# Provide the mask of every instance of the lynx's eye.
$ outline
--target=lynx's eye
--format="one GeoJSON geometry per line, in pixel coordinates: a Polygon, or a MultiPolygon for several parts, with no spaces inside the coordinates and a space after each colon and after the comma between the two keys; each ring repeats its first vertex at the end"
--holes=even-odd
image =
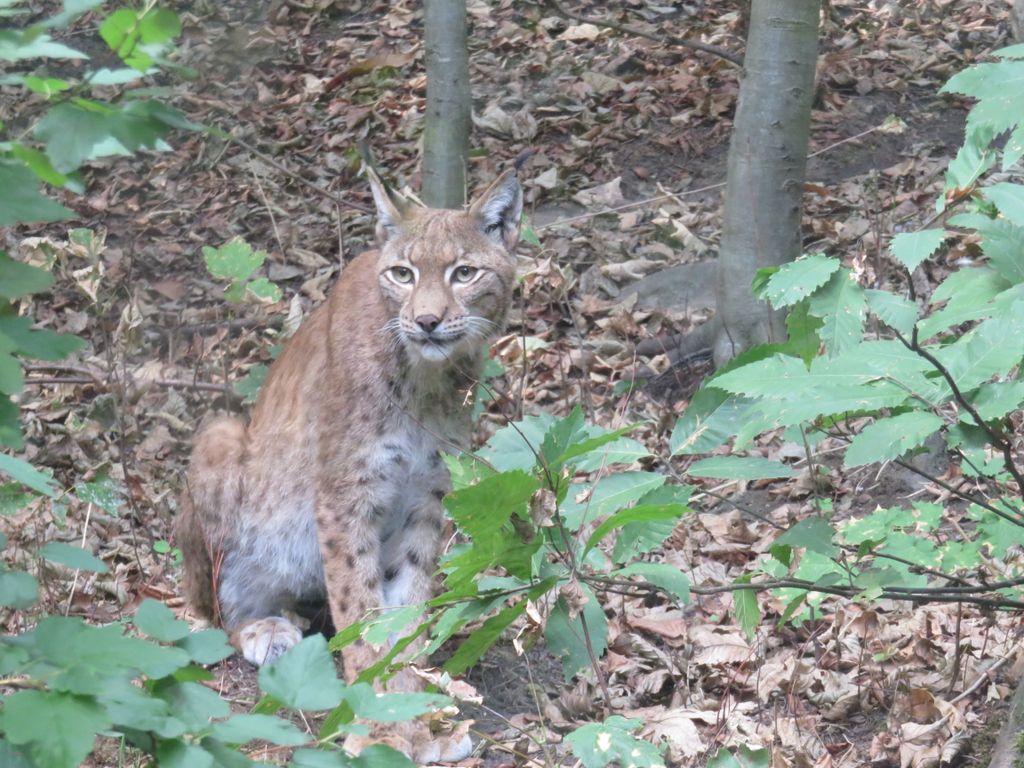
{"type": "Polygon", "coordinates": [[[460,283],[467,283],[471,281],[479,271],[477,268],[469,266],[461,266],[456,268],[452,276],[453,282],[460,283]]]}
{"type": "Polygon", "coordinates": [[[409,284],[413,282],[414,278],[414,273],[410,268],[402,266],[398,266],[391,268],[390,275],[395,282],[402,284],[409,284]]]}

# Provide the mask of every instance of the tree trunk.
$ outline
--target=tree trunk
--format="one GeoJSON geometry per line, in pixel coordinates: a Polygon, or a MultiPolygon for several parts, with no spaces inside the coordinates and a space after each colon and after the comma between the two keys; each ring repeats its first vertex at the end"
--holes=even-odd
{"type": "Polygon", "coordinates": [[[465,202],[465,169],[470,123],[470,89],[466,32],[467,16],[465,0],[425,0],[424,5],[427,92],[423,152],[422,198],[427,205],[436,208],[461,208],[465,202]]]}
{"type": "Polygon", "coordinates": [[[800,255],[802,199],[816,61],[820,0],[753,0],[744,68],[728,160],[717,298],[719,325],[713,350],[717,366],[753,345],[785,339],[784,315],[752,297],[751,283],[757,269],[786,262],[800,255]]]}

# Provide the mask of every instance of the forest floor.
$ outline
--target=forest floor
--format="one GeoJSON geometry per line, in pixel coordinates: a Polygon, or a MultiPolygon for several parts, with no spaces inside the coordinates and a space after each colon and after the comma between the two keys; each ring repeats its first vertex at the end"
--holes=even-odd
{"type": "MultiPolygon", "coordinates": [[[[111,576],[72,579],[59,568],[43,574],[44,608],[101,622],[117,621],[149,596],[182,611],[179,561],[170,531],[191,439],[200,423],[217,409],[245,410],[233,387],[257,364],[268,364],[280,334],[320,303],[339,271],[372,238],[372,218],[347,204],[372,205],[358,170],[356,143],[365,138],[392,183],[418,188],[418,138],[425,94],[419,2],[257,3],[235,1],[179,3],[186,30],[178,54],[199,79],[164,83],[190,118],[230,133],[231,142],[205,132],[175,135],[173,151],[131,161],[94,162],[86,195],[66,201],[96,238],[69,242],[66,226],[13,230],[3,235],[15,256],[55,258],[58,287],[32,311],[52,329],[82,335],[90,346],[67,365],[35,367],[23,403],[30,458],[69,483],[100,479],[120,498],[105,509],[75,501],[52,515],[26,510],[1,520],[24,561],[43,539],[82,542],[111,566],[111,576]],[[237,234],[269,254],[266,275],[285,291],[274,305],[228,305],[203,266],[201,246],[218,246],[237,234]]],[[[529,215],[542,246],[521,245],[522,301],[494,354],[507,370],[479,428],[479,440],[519,412],[565,412],[576,402],[607,428],[643,421],[635,434],[659,458],[644,467],[685,477],[689,458],[667,458],[670,428],[710,366],[703,358],[676,365],[656,341],[697,327],[713,314],[713,258],[720,235],[720,198],[739,71],[721,58],[564,18],[544,4],[470,0],[475,156],[469,175],[477,186],[528,146],[538,150],[523,174],[529,215]],[[522,359],[520,336],[542,340],[522,359]]],[[[946,605],[821,603],[814,618],[798,627],[775,625],[785,605],[776,597],[762,596],[763,625],[751,641],[734,625],[728,592],[687,606],[608,595],[610,650],[601,661],[617,713],[644,720],[646,733],[669,744],[672,765],[703,765],[719,746],[768,745],[778,766],[927,765],[943,752],[964,764],[983,764],[986,740],[1019,673],[1019,620],[1014,616],[946,605]],[[904,726],[942,719],[946,724],[925,734],[904,726]]],[[[892,234],[913,228],[932,214],[946,165],[962,139],[966,103],[937,94],[949,76],[1009,42],[1006,4],[1000,0],[831,0],[821,45],[804,218],[804,249],[837,255],[883,285],[891,276],[885,250],[892,234]]],[[[824,485],[805,472],[791,481],[718,484],[696,480],[695,508],[658,555],[701,584],[729,583],[745,572],[784,526],[813,512],[815,494],[824,494],[842,516],[895,503],[947,501],[937,486],[875,467],[851,471],[831,465],[824,485]]],[[[603,716],[593,678],[564,683],[559,665],[540,646],[523,658],[501,645],[468,675],[487,703],[475,726],[495,744],[463,765],[544,764],[526,731],[556,743],[577,724],[603,716]]],[[[736,52],[742,50],[741,3],[627,1],[616,7],[615,19],[661,36],[696,37],[736,52]]],[[[258,698],[253,668],[234,658],[216,667],[218,689],[241,708],[258,698]]],[[[972,251],[953,249],[924,270],[932,286],[972,251]]],[[[773,458],[804,455],[776,436],[762,447],[773,458]]],[[[5,632],[20,631],[31,615],[6,616],[5,632]]],[[[608,4],[592,3],[580,13],[608,19],[608,4]]],[[[117,764],[99,750],[93,765],[117,764]]]]}

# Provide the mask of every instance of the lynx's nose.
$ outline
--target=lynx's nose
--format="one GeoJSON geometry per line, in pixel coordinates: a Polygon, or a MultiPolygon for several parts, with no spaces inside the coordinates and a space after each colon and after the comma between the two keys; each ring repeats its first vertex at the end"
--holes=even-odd
{"type": "Polygon", "coordinates": [[[428,334],[435,330],[441,322],[441,319],[432,314],[426,314],[415,317],[415,321],[420,328],[428,334]]]}

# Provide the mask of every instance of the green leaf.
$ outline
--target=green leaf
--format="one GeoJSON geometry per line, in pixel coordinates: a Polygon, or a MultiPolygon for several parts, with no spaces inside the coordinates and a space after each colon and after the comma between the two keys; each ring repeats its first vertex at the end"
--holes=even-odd
{"type": "Polygon", "coordinates": [[[5,570],[0,570],[0,606],[22,609],[28,608],[34,604],[38,597],[38,582],[29,574],[21,571],[5,570]]]}
{"type": "Polygon", "coordinates": [[[637,506],[620,510],[603,521],[588,539],[583,555],[598,544],[610,532],[631,523],[646,523],[656,521],[671,520],[672,524],[666,530],[662,526],[659,533],[663,534],[659,539],[650,543],[649,549],[659,545],[673,529],[676,521],[689,510],[683,504],[668,504],[662,505],[642,504],[637,506]]]}
{"type": "Polygon", "coordinates": [[[560,596],[548,617],[544,632],[545,639],[550,652],[561,659],[566,682],[570,681],[581,670],[591,665],[584,634],[589,635],[590,645],[596,658],[600,658],[607,647],[607,620],[600,603],[587,585],[581,583],[579,586],[581,597],[585,602],[580,613],[574,616],[570,616],[570,608],[564,596],[560,596]],[[581,618],[585,618],[587,629],[585,634],[581,618]]]}
{"type": "Polygon", "coordinates": [[[127,8],[120,8],[107,17],[101,25],[99,31],[101,37],[108,45],[126,64],[140,71],[147,71],[153,64],[153,59],[137,48],[141,41],[140,20],[138,14],[135,10],[127,8]]]}
{"type": "Polygon", "coordinates": [[[677,568],[665,563],[634,563],[612,573],[611,576],[638,576],[660,588],[665,590],[685,604],[690,601],[690,582],[686,575],[677,568]]]}
{"type": "Polygon", "coordinates": [[[36,469],[29,463],[15,457],[0,453],[0,473],[4,473],[14,480],[41,494],[51,497],[57,496],[59,489],[54,480],[36,469]]]}
{"type": "Polygon", "coordinates": [[[893,238],[890,248],[892,255],[903,264],[909,272],[913,272],[919,264],[932,255],[941,245],[947,235],[945,229],[928,229],[910,233],[900,233],[893,238]]]}
{"type": "MultiPolygon", "coordinates": [[[[748,639],[753,639],[755,631],[761,620],[761,615],[757,598],[757,593],[753,590],[741,589],[732,591],[734,606],[734,611],[737,622],[741,629],[746,635],[748,639]]],[[[751,574],[746,574],[737,579],[737,583],[751,583],[751,574]]]]}
{"type": "Polygon", "coordinates": [[[164,603],[151,599],[146,599],[138,608],[133,619],[137,628],[147,635],[162,642],[175,642],[187,636],[190,631],[187,623],[176,619],[173,612],[164,603]]]}
{"type": "Polygon", "coordinates": [[[193,661],[200,664],[214,664],[232,655],[235,651],[228,643],[228,637],[224,632],[218,629],[208,629],[195,632],[191,632],[177,641],[176,645],[186,652],[193,661]]]}
{"type": "Polygon", "coordinates": [[[167,703],[171,714],[181,721],[187,731],[201,731],[207,729],[212,719],[227,717],[230,713],[230,706],[213,690],[194,682],[180,682],[171,677],[157,682],[153,687],[153,695],[167,703]]]}
{"type": "Polygon", "coordinates": [[[143,43],[150,44],[159,44],[167,42],[181,34],[181,24],[177,14],[167,8],[157,8],[150,11],[142,18],[139,29],[143,43]]]}
{"type": "Polygon", "coordinates": [[[971,401],[981,417],[986,420],[990,420],[1000,418],[1011,412],[1019,409],[1024,402],[1024,380],[1019,379],[1014,381],[1006,381],[986,383],[981,385],[971,401]]]}
{"type": "Polygon", "coordinates": [[[750,421],[752,403],[750,399],[733,395],[714,387],[712,382],[697,391],[686,410],[674,426],[670,441],[671,455],[689,455],[709,452],[722,445],[734,436],[743,424],[750,421]]]}
{"type": "Polygon", "coordinates": [[[25,507],[32,501],[37,498],[35,494],[24,492],[21,485],[17,483],[5,483],[0,485],[0,517],[10,516],[15,514],[25,507]]]}
{"type": "Polygon", "coordinates": [[[109,569],[104,562],[82,548],[62,542],[49,542],[37,553],[47,560],[58,563],[72,569],[82,570],[99,573],[108,573],[109,569]]]}
{"type": "Polygon", "coordinates": [[[60,360],[77,350],[85,346],[84,341],[74,336],[58,334],[46,329],[36,330],[31,327],[33,322],[30,317],[19,317],[8,314],[0,313],[0,339],[6,337],[13,345],[16,353],[32,358],[46,360],[60,360]]]}
{"type": "Polygon", "coordinates": [[[59,692],[30,690],[17,692],[5,698],[3,711],[0,717],[0,730],[5,732],[7,740],[16,745],[27,745],[27,750],[36,765],[48,768],[77,768],[92,750],[97,733],[111,725],[102,709],[91,699],[59,692]]]}
{"type": "Polygon", "coordinates": [[[346,687],[344,698],[356,716],[377,722],[398,722],[412,719],[421,715],[439,710],[452,703],[448,696],[426,693],[378,693],[369,683],[357,683],[346,687]]]}
{"type": "Polygon", "coordinates": [[[935,356],[953,378],[961,392],[966,392],[998,375],[1005,375],[1010,369],[1019,364],[1024,354],[1024,335],[1021,331],[1024,326],[1024,301],[1018,301],[1005,314],[987,320],[954,343],[934,351],[935,356]]]}
{"type": "Polygon", "coordinates": [[[845,267],[835,271],[827,284],[810,297],[809,314],[822,320],[821,338],[829,355],[835,356],[861,341],[863,334],[863,325],[866,312],[866,303],[863,289],[854,279],[850,270],[845,267]]]}
{"type": "Polygon", "coordinates": [[[249,281],[245,286],[246,291],[251,294],[258,300],[262,302],[271,303],[280,301],[283,295],[281,289],[275,284],[265,277],[261,277],[254,280],[249,281]]]}
{"type": "Polygon", "coordinates": [[[817,356],[821,343],[819,332],[823,324],[820,319],[809,314],[809,301],[802,301],[791,307],[786,316],[786,326],[788,339],[785,345],[788,352],[797,356],[807,364],[817,356]]]}
{"type": "Polygon", "coordinates": [[[932,310],[931,314],[920,321],[918,325],[920,338],[927,339],[952,325],[984,318],[992,313],[991,301],[1009,288],[1011,284],[995,270],[988,267],[970,267],[960,269],[947,277],[932,294],[931,301],[933,307],[945,301],[945,306],[939,311],[932,310]]]}
{"type": "Polygon", "coordinates": [[[801,257],[791,262],[781,265],[769,278],[763,292],[763,298],[767,299],[776,309],[793,305],[805,298],[829,281],[834,272],[841,267],[841,262],[822,253],[801,257]]]}
{"type": "Polygon", "coordinates": [[[831,524],[822,517],[809,517],[799,522],[784,532],[775,540],[775,544],[804,548],[808,550],[830,557],[838,553],[838,549],[832,542],[834,530],[831,524]]]}
{"type": "Polygon", "coordinates": [[[981,247],[988,264],[1007,280],[1015,284],[1024,282],[1024,246],[1021,241],[1024,237],[1024,222],[1012,222],[1002,218],[994,218],[981,213],[965,213],[949,218],[949,225],[975,229],[982,238],[981,247]]]}
{"type": "Polygon", "coordinates": [[[864,428],[850,443],[845,454],[844,465],[850,467],[894,459],[919,446],[930,436],[943,426],[944,422],[941,418],[927,411],[912,411],[881,419],[864,428]]]}
{"type": "Polygon", "coordinates": [[[71,88],[71,84],[64,80],[56,78],[31,76],[24,77],[24,85],[30,90],[48,98],[71,88]]]}
{"type": "Polygon", "coordinates": [[[234,384],[233,389],[235,393],[243,397],[243,403],[255,403],[259,392],[265,382],[269,370],[268,366],[261,364],[256,364],[251,366],[246,376],[234,384]]]}
{"type": "MultiPolygon", "coordinates": [[[[39,179],[53,186],[62,187],[68,184],[69,178],[54,169],[47,156],[42,152],[19,143],[14,143],[11,147],[12,155],[23,162],[35,175],[39,179]]],[[[73,185],[78,187],[77,191],[82,192],[81,185],[73,185]]]]}
{"type": "Polygon", "coordinates": [[[384,744],[371,744],[361,751],[360,756],[352,757],[343,752],[302,749],[294,753],[290,764],[291,768],[416,768],[415,764],[407,757],[400,752],[384,744]]]}
{"type": "Polygon", "coordinates": [[[619,716],[613,716],[606,719],[604,723],[589,723],[566,735],[565,740],[572,748],[573,752],[586,768],[607,768],[611,765],[628,766],[632,768],[665,768],[665,763],[659,751],[655,746],[632,735],[642,724],[642,720],[629,720],[619,716]]]}
{"type": "Polygon", "coordinates": [[[100,474],[96,479],[90,482],[83,482],[76,485],[74,489],[75,494],[79,501],[86,504],[91,504],[116,517],[123,502],[124,496],[122,488],[119,483],[105,474],[100,474]]]}
{"type": "Polygon", "coordinates": [[[38,28],[29,28],[21,31],[7,30],[0,30],[5,34],[0,34],[0,60],[15,61],[38,58],[71,59],[89,59],[86,54],[54,41],[49,35],[41,34],[38,28]]]}
{"type": "MultiPolygon", "coordinates": [[[[0,250],[0,299],[12,299],[46,290],[52,286],[54,280],[51,274],[45,270],[13,260],[4,252],[0,250]]],[[[0,165],[0,182],[2,182],[3,165],[0,165]]],[[[3,214],[0,214],[0,224],[4,223],[2,219],[3,214]]]]}
{"type": "Polygon", "coordinates": [[[528,505],[533,494],[539,487],[539,481],[534,476],[520,470],[515,470],[486,478],[476,484],[451,493],[444,500],[445,507],[458,527],[474,539],[482,538],[498,532],[514,514],[525,518],[528,513],[528,505]]]}
{"type": "MultiPolygon", "coordinates": [[[[74,212],[38,192],[39,185],[36,175],[23,163],[0,158],[0,226],[8,226],[20,223],[57,221],[73,217],[74,212]]],[[[9,298],[42,289],[38,288],[16,294],[17,288],[9,287],[5,281],[0,280],[0,295],[9,298]]]]}
{"type": "Polygon", "coordinates": [[[688,473],[692,476],[739,480],[746,480],[780,478],[786,478],[795,476],[796,472],[789,466],[780,462],[758,457],[716,456],[696,462],[689,467],[688,473]]]}
{"type": "Polygon", "coordinates": [[[262,667],[259,672],[260,688],[289,708],[319,710],[332,709],[340,703],[344,696],[345,686],[338,680],[333,660],[327,648],[326,640],[319,634],[305,638],[270,665],[262,667]]]}
{"type": "Polygon", "coordinates": [[[480,658],[498,639],[507,627],[521,615],[527,606],[527,600],[522,600],[514,604],[506,606],[497,614],[489,618],[467,638],[461,643],[455,653],[443,664],[445,671],[455,675],[461,674],[476,663],[480,658]]]}
{"type": "Polygon", "coordinates": [[[211,733],[213,737],[230,744],[245,744],[251,741],[259,740],[278,745],[297,745],[306,743],[314,738],[299,731],[292,723],[274,716],[255,714],[237,714],[226,720],[214,724],[211,733]]]}
{"type": "Polygon", "coordinates": [[[248,243],[240,237],[235,237],[216,249],[208,246],[203,246],[202,251],[207,268],[213,276],[224,280],[239,281],[248,279],[252,273],[264,263],[267,254],[263,251],[254,251],[248,243]]]}
{"type": "Polygon", "coordinates": [[[871,312],[887,325],[906,336],[910,334],[917,319],[917,307],[915,303],[904,297],[884,290],[868,289],[865,293],[866,301],[871,312]]]}
{"type": "Polygon", "coordinates": [[[707,764],[707,768],[771,768],[771,751],[764,748],[752,748],[742,744],[734,753],[725,748],[720,748],[707,764]]]}
{"type": "Polygon", "coordinates": [[[162,768],[214,768],[214,757],[199,745],[187,743],[179,740],[170,740],[160,742],[156,749],[157,764],[162,768]]]}

